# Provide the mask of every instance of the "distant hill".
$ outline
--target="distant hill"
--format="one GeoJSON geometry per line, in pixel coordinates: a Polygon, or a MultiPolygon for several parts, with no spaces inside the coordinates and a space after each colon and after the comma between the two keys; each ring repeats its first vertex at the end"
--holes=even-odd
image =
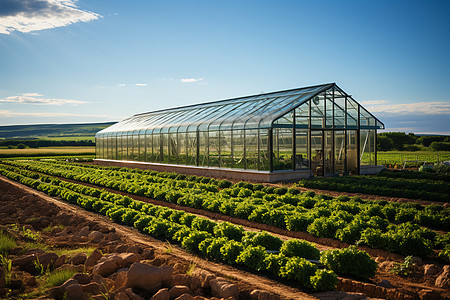
{"type": "Polygon", "coordinates": [[[94,136],[96,132],[101,130],[116,123],[117,122],[107,122],[105,123],[95,123],[73,124],[49,124],[27,125],[20,125],[0,126],[0,139],[27,139],[55,137],[66,137],[89,136],[94,136]]]}

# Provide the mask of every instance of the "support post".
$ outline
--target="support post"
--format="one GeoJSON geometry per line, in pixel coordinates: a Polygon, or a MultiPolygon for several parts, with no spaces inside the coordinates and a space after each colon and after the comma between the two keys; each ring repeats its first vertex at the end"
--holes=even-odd
{"type": "Polygon", "coordinates": [[[269,168],[270,172],[272,172],[274,171],[273,164],[273,128],[271,128],[268,130],[269,136],[268,135],[269,142],[268,140],[269,148],[269,154],[268,152],[269,160],[269,168]]]}

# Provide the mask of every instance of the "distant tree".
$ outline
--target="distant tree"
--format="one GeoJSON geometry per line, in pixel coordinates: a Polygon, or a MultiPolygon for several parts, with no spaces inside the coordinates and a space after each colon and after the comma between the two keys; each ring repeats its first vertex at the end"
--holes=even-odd
{"type": "Polygon", "coordinates": [[[432,144],[431,142],[430,148],[436,151],[450,151],[450,143],[442,142],[433,142],[432,144]]]}
{"type": "Polygon", "coordinates": [[[427,147],[428,147],[434,142],[444,142],[445,140],[445,136],[422,136],[417,139],[417,143],[419,143],[427,147]]]}
{"type": "Polygon", "coordinates": [[[377,150],[380,151],[389,151],[393,150],[394,144],[394,143],[391,138],[385,137],[387,136],[381,136],[381,135],[377,137],[377,150]]]}
{"type": "Polygon", "coordinates": [[[17,145],[17,149],[25,149],[26,147],[26,145],[22,143],[21,143],[17,145]]]}
{"type": "Polygon", "coordinates": [[[405,151],[419,151],[420,149],[421,148],[417,145],[405,145],[404,148],[405,151]]]}
{"type": "Polygon", "coordinates": [[[406,145],[410,145],[414,144],[416,140],[416,136],[413,134],[406,134],[403,132],[388,132],[384,133],[380,133],[380,137],[383,136],[387,137],[391,139],[393,143],[393,150],[397,150],[400,151],[404,150],[404,146],[406,145]]]}

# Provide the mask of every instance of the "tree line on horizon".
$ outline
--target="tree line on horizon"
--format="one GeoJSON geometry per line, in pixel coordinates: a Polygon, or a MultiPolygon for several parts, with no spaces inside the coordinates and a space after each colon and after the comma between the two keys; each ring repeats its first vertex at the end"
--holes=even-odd
{"type": "Polygon", "coordinates": [[[450,151],[450,136],[438,135],[422,136],[416,135],[412,133],[407,134],[403,132],[385,132],[377,134],[377,151],[417,151],[421,150],[444,151],[450,151]]]}

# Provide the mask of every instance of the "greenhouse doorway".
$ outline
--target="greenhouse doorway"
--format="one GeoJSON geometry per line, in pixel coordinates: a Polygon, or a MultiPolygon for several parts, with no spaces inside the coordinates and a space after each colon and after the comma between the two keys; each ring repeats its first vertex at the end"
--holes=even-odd
{"type": "Polygon", "coordinates": [[[311,130],[310,137],[310,151],[311,162],[310,167],[311,171],[314,176],[334,176],[337,174],[341,174],[347,171],[353,174],[357,174],[358,167],[357,160],[357,130],[351,130],[345,131],[343,130],[311,130]]]}
{"type": "Polygon", "coordinates": [[[335,166],[335,160],[336,162],[335,154],[339,154],[335,152],[334,141],[334,135],[333,131],[323,130],[311,130],[311,169],[312,173],[316,176],[330,176],[336,173],[335,166]]]}

